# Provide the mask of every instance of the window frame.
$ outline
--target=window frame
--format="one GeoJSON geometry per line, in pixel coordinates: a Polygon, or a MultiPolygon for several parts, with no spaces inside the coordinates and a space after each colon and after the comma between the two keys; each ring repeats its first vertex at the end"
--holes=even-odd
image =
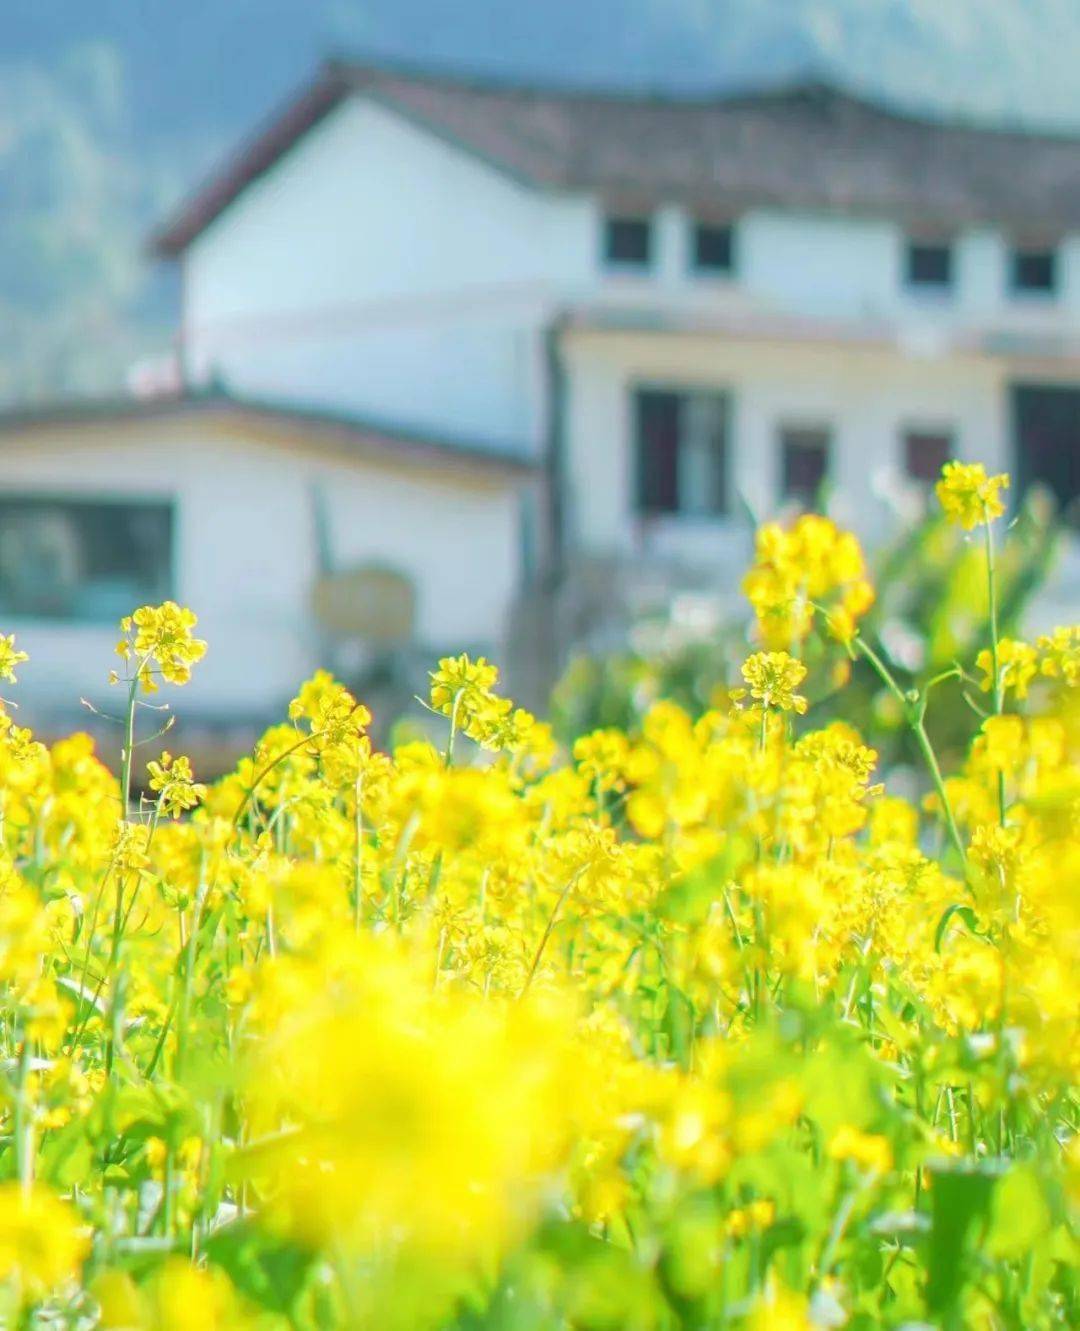
{"type": "Polygon", "coordinates": [[[1014,504],[1022,502],[1033,486],[1039,485],[1049,490],[1054,497],[1058,521],[1074,533],[1080,530],[1080,457],[1075,449],[1065,449],[1060,446],[1063,436],[1073,434],[1072,426],[1080,400],[1080,390],[1072,382],[1058,382],[1038,376],[1029,379],[1025,376],[1013,383],[1010,389],[1011,444],[1012,470],[1015,480],[1014,504]],[[1047,467],[1044,462],[1047,456],[1054,458],[1054,465],[1047,467]],[[1063,496],[1062,489],[1068,485],[1072,492],[1063,496]],[[1063,417],[1068,423],[1066,429],[1061,428],[1063,417]]]}
{"type": "Polygon", "coordinates": [[[817,512],[820,497],[831,481],[833,469],[833,448],[836,436],[835,427],[826,422],[789,420],[779,422],[776,431],[779,456],[779,502],[781,506],[797,503],[801,512],[817,512]],[[823,464],[820,477],[813,493],[804,495],[804,491],[792,489],[789,485],[789,469],[788,465],[789,449],[799,443],[795,437],[800,435],[805,437],[818,436],[822,442],[823,464]]]}
{"type": "Polygon", "coordinates": [[[1012,244],[1009,254],[1008,291],[1013,298],[1023,300],[1031,299],[1039,301],[1053,300],[1059,295],[1061,274],[1060,245],[1043,246],[1012,244]],[[1049,283],[1033,285],[1021,280],[1023,263],[1045,259],[1048,263],[1049,283]]]}
{"type": "Polygon", "coordinates": [[[946,462],[957,457],[957,431],[955,427],[943,424],[912,422],[903,422],[899,434],[901,472],[906,484],[927,488],[932,487],[940,477],[941,467],[946,462]],[[911,447],[914,441],[928,442],[939,439],[944,445],[941,464],[933,475],[923,476],[917,475],[911,468],[911,447]]]}
{"type": "Polygon", "coordinates": [[[721,387],[648,380],[631,382],[630,391],[631,444],[633,463],[632,512],[637,520],[646,522],[660,520],[713,523],[728,519],[732,511],[732,463],[731,434],[733,414],[730,390],[721,387]],[[713,501],[707,509],[696,511],[681,506],[679,460],[686,437],[681,419],[687,400],[694,399],[710,399],[719,409],[721,425],[719,437],[719,467],[714,479],[718,481],[713,501]],[[674,441],[671,484],[672,502],[662,506],[645,502],[645,468],[643,424],[643,407],[649,398],[657,399],[670,398],[676,403],[676,435],[674,441]]]}
{"type": "MultiPolygon", "coordinates": [[[[67,490],[31,488],[11,488],[0,486],[0,530],[2,526],[4,509],[10,506],[35,506],[69,511],[75,509],[137,509],[160,510],[164,515],[167,528],[164,557],[164,577],[152,596],[159,601],[177,598],[180,507],[177,496],[172,493],[97,491],[74,492],[67,490]]],[[[10,621],[38,625],[98,629],[115,625],[119,617],[104,611],[98,614],[55,612],[45,608],[31,609],[6,608],[3,591],[0,585],[0,613],[10,621]]],[[[138,592],[135,597],[144,597],[143,603],[151,598],[150,592],[138,592]]],[[[124,613],[129,613],[139,607],[133,603],[124,613]]]]}
{"type": "Polygon", "coordinates": [[[652,212],[625,210],[605,210],[602,219],[602,258],[604,267],[614,272],[633,273],[645,273],[652,270],[655,256],[655,222],[652,212]],[[644,228],[644,254],[642,258],[620,257],[614,253],[616,237],[619,227],[640,226],[644,228]]]}
{"type": "Polygon", "coordinates": [[[904,288],[915,294],[944,296],[953,293],[955,286],[955,263],[954,242],[949,239],[933,239],[909,235],[905,241],[904,264],[904,288]],[[936,252],[944,256],[944,277],[919,277],[916,272],[917,262],[920,255],[924,258],[936,252]]]}
{"type": "Polygon", "coordinates": [[[730,278],[735,274],[737,262],[736,243],[736,229],[734,221],[720,221],[696,217],[691,219],[689,266],[692,273],[699,278],[722,280],[730,278]],[[707,263],[702,261],[702,237],[708,233],[726,233],[726,246],[727,254],[726,263],[707,263]]]}

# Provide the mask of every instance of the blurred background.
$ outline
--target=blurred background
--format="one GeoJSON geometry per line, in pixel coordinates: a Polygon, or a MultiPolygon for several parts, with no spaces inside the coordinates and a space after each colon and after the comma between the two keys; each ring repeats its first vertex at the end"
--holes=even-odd
{"type": "Polygon", "coordinates": [[[943,459],[957,455],[1014,473],[1013,550],[1004,570],[1006,628],[1036,632],[1076,616],[1080,563],[1074,532],[1080,461],[1080,6],[1063,0],[551,0],[543,7],[496,0],[188,0],[40,0],[4,7],[0,67],[0,625],[32,653],[17,692],[24,718],[53,733],[88,720],[80,696],[103,708],[115,620],[136,604],[172,596],[197,610],[211,650],[185,702],[189,745],[223,762],[275,713],[314,665],[330,665],[392,717],[420,687],[434,654],[464,649],[498,654],[519,694],[542,707],[556,679],[558,712],[569,730],[618,718],[662,687],[702,706],[746,646],[738,589],[756,522],[818,508],[860,532],[883,579],[875,628],[897,668],[913,677],[971,653],[986,614],[965,547],[936,525],[926,497],[943,459]]]}

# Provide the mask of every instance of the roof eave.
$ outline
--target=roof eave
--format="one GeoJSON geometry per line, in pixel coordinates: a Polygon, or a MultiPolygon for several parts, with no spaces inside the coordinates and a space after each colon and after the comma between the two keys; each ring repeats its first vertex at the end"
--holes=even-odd
{"type": "Polygon", "coordinates": [[[525,480],[540,471],[537,460],[498,444],[482,444],[425,434],[420,431],[306,406],[237,396],[216,390],[145,399],[117,398],[55,404],[0,413],[0,437],[54,429],[74,430],[86,425],[119,424],[155,418],[167,419],[185,415],[211,417],[264,429],[272,433],[303,434],[332,453],[358,460],[383,461],[405,466],[420,465],[451,473],[469,472],[512,480],[525,480]]]}
{"type": "Polygon", "coordinates": [[[298,96],[293,98],[254,135],[235,155],[223,171],[216,171],[171,219],[149,236],[148,247],[153,256],[175,260],[250,185],[269,170],[303,137],[353,91],[355,84],[337,64],[329,63],[321,68],[317,76],[298,96]]]}

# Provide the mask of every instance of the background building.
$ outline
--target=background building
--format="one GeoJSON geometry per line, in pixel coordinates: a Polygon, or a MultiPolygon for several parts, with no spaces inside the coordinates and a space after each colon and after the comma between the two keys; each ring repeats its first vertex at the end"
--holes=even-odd
{"type": "MultiPolygon", "coordinates": [[[[328,648],[359,668],[390,649],[410,655],[466,647],[506,654],[535,688],[570,644],[614,642],[640,609],[690,589],[723,605],[735,590],[756,520],[830,498],[830,511],[872,543],[953,456],[975,458],[1049,488],[1066,511],[1080,492],[1080,139],[946,124],[901,113],[820,84],[725,98],[594,95],[485,84],[378,66],[332,63],[157,233],[156,251],[180,265],[182,308],[175,390],[136,406],[7,420],[4,500],[66,532],[51,557],[70,583],[91,582],[100,527],[125,578],[68,598],[12,587],[0,548],[0,611],[32,652],[60,663],[100,655],[148,554],[136,601],[169,592],[198,610],[214,647],[193,700],[207,711],[269,713],[328,648]]],[[[1077,554],[1071,550],[1055,594],[1076,586],[1077,554]]],[[[46,674],[35,689],[66,687],[46,674]]]]}

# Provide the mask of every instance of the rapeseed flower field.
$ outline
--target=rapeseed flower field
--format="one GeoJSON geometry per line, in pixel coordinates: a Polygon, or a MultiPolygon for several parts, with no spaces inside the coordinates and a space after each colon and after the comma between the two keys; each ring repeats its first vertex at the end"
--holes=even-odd
{"type": "MultiPolygon", "coordinates": [[[[559,753],[550,728],[500,694],[495,666],[463,656],[439,662],[426,701],[434,736],[376,751],[365,706],[320,671],[232,774],[205,787],[185,757],[160,751],[158,691],[185,685],[206,651],[193,613],[172,603],[139,608],[122,625],[113,680],[125,702],[117,779],[80,734],[46,748],[16,723],[10,702],[0,715],[0,1169],[0,1321],[4,1326],[212,1331],[221,1328],[701,1329],[1062,1328],[1080,1325],[1080,1142],[1077,1099],[1080,900],[1080,629],[1068,626],[1029,644],[997,635],[994,546],[1006,479],[953,462],[937,488],[946,513],[982,546],[991,610],[989,639],[977,659],[906,691],[896,684],[886,652],[858,629],[874,597],[857,540],[818,515],[762,529],[745,586],[758,635],[740,673],[699,718],[661,699],[636,733],[598,730],[559,753]],[[878,773],[873,741],[841,721],[815,722],[822,696],[840,707],[851,661],[869,663],[921,753],[926,795],[906,798],[878,773]],[[927,697],[949,683],[979,712],[980,730],[962,766],[942,771],[925,724],[927,697]]],[[[17,701],[16,671],[34,668],[8,636],[0,639],[0,678],[17,701]]]]}

